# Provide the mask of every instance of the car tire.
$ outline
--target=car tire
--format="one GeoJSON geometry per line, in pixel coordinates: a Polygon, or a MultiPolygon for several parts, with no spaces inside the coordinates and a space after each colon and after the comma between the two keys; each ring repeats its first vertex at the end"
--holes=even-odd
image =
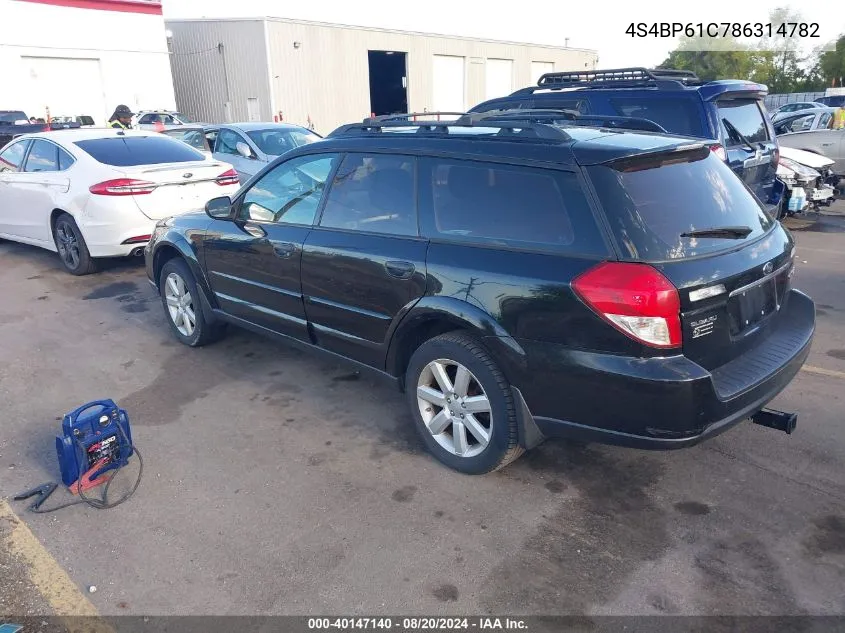
{"type": "Polygon", "coordinates": [[[73,217],[66,213],[62,213],[55,221],[53,232],[54,241],[60,261],[64,269],[71,274],[78,276],[94,273],[97,269],[97,262],[91,257],[82,234],[73,217]]]}
{"type": "Polygon", "coordinates": [[[199,347],[218,340],[225,333],[225,324],[207,322],[200,301],[200,293],[193,274],[185,261],[177,257],[166,262],[162,268],[159,278],[159,292],[167,321],[172,332],[179,342],[192,347],[199,347]]]}
{"type": "Polygon", "coordinates": [[[437,336],[423,343],[412,355],[406,373],[406,392],[416,427],[429,451],[446,466],[466,474],[485,474],[501,468],[518,458],[525,451],[518,443],[518,428],[512,391],[504,375],[487,351],[477,339],[459,331],[437,336]]]}

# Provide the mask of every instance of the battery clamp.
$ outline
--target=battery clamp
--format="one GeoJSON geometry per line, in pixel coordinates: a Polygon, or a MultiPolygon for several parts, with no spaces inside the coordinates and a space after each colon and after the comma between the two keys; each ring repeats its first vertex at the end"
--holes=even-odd
{"type": "Polygon", "coordinates": [[[143,472],[143,458],[132,442],[128,413],[112,400],[96,400],[83,405],[62,417],[62,435],[56,437],[55,446],[63,484],[79,499],[49,508],[41,507],[59,485],[53,482],[46,483],[14,496],[14,501],[36,497],[28,509],[36,513],[46,513],[83,503],[97,509],[106,509],[114,507],[128,500],[139,487],[143,472]],[[128,465],[130,459],[134,454],[139,464],[138,474],[133,486],[120,498],[109,501],[108,496],[109,488],[120,470],[128,465]],[[99,498],[88,496],[85,492],[102,485],[102,494],[99,498]]]}

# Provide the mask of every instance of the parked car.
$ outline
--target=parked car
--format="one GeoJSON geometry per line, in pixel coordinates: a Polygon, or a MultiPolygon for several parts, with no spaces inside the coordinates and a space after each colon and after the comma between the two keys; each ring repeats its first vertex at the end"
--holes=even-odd
{"type": "Polygon", "coordinates": [[[829,107],[840,107],[845,106],[845,95],[833,95],[831,96],[827,96],[821,97],[815,100],[816,102],[829,107]]]}
{"type": "Polygon", "coordinates": [[[238,189],[238,176],[230,165],[211,159],[182,143],[159,134],[105,129],[78,129],[28,135],[17,139],[0,150],[0,238],[26,243],[58,252],[62,266],[76,276],[94,272],[100,257],[139,255],[149,239],[156,221],[162,217],[202,208],[206,201],[219,195],[232,193],[238,189]]]}
{"type": "Polygon", "coordinates": [[[834,120],[834,116],[837,108],[831,108],[823,106],[819,108],[791,113],[783,116],[773,121],[773,127],[777,136],[795,132],[830,128],[834,120]]]}
{"type": "Polygon", "coordinates": [[[666,69],[626,68],[622,69],[548,73],[541,76],[537,85],[518,90],[510,95],[486,101],[472,108],[471,112],[532,108],[548,108],[569,109],[584,114],[618,115],[648,119],[659,124],[670,133],[717,141],[710,147],[720,156],[724,158],[735,172],[774,213],[780,202],[782,187],[776,185],[778,145],[763,102],[768,89],[764,85],[742,80],[724,80],[704,82],[690,71],[666,69]]]}
{"type": "Polygon", "coordinates": [[[202,126],[190,126],[186,125],[178,127],[164,130],[161,133],[186,143],[195,149],[204,153],[210,155],[213,148],[209,143],[206,136],[206,128],[202,126]]]}
{"type": "Polygon", "coordinates": [[[793,103],[788,103],[781,106],[770,113],[770,116],[773,122],[785,115],[804,110],[818,108],[822,108],[826,107],[825,105],[817,102],[791,102],[793,103]]]}
{"type": "Polygon", "coordinates": [[[823,156],[784,146],[780,150],[780,155],[777,173],[779,179],[786,185],[785,202],[781,207],[781,217],[792,215],[802,212],[808,207],[818,211],[821,206],[829,206],[835,198],[835,187],[839,179],[831,171],[834,161],[823,156]]]}
{"type": "Polygon", "coordinates": [[[167,129],[184,125],[198,124],[192,120],[187,116],[178,112],[163,110],[143,110],[135,114],[132,123],[133,128],[159,131],[161,129],[167,129]]]}
{"type": "Polygon", "coordinates": [[[242,326],[352,363],[405,388],[414,423],[429,450],[446,465],[466,473],[484,473],[503,466],[548,436],[563,436],[648,448],[692,446],[748,418],[791,432],[795,417],[762,410],[795,376],[808,354],[815,322],[813,301],[791,286],[795,252],[793,239],[705,143],[662,134],[540,124],[530,117],[501,120],[494,114],[448,122],[372,121],[341,127],[321,142],[294,149],[267,166],[234,196],[210,200],[205,211],[159,221],[145,250],[147,275],[159,293],[171,331],[186,346],[201,346],[220,337],[226,324],[242,326]]]}
{"type": "Polygon", "coordinates": [[[30,118],[23,111],[9,110],[0,110],[0,144],[4,144],[16,137],[25,134],[41,131],[45,131],[51,129],[45,122],[38,122],[34,123],[30,122],[30,118]]]}
{"type": "Polygon", "coordinates": [[[832,168],[834,173],[840,177],[845,175],[845,129],[829,129],[819,125],[820,119],[814,119],[805,131],[804,124],[796,121],[796,125],[800,124],[800,130],[778,135],[778,141],[781,147],[790,147],[821,155],[834,161],[832,168]]]}
{"type": "Polygon", "coordinates": [[[321,136],[306,128],[286,123],[266,123],[250,122],[229,124],[217,126],[206,126],[206,135],[213,148],[213,157],[233,164],[243,183],[248,180],[269,163],[286,152],[303,145],[319,140],[321,136]]]}

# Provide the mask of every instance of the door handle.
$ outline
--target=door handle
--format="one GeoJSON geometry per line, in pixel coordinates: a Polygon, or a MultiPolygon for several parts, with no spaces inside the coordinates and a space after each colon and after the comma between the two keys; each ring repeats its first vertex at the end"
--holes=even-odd
{"type": "Polygon", "coordinates": [[[276,256],[283,258],[289,258],[295,253],[296,249],[296,245],[292,243],[275,243],[273,246],[273,250],[276,256]]]}
{"type": "Polygon", "coordinates": [[[411,262],[390,260],[390,261],[385,262],[384,266],[388,274],[399,279],[407,279],[411,277],[415,271],[415,266],[411,262]]]}

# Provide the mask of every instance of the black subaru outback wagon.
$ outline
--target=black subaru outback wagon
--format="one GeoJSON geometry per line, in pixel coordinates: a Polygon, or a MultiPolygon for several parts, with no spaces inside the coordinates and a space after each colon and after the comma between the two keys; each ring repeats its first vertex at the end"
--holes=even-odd
{"type": "Polygon", "coordinates": [[[794,240],[706,144],[662,134],[547,124],[525,114],[467,115],[455,121],[370,120],[338,129],[326,139],[283,155],[243,186],[234,198],[211,199],[204,214],[183,215],[160,222],[146,250],[146,273],[160,295],[173,334],[186,345],[200,346],[219,337],[225,324],[234,324],[332,354],[390,379],[406,391],[414,422],[430,451],[449,467],[468,473],[485,473],[505,465],[548,436],[565,436],[645,448],[674,448],[692,445],[746,419],[791,432],[796,416],[763,409],[793,378],[808,354],[814,330],[814,302],[792,287],[794,240]]]}

